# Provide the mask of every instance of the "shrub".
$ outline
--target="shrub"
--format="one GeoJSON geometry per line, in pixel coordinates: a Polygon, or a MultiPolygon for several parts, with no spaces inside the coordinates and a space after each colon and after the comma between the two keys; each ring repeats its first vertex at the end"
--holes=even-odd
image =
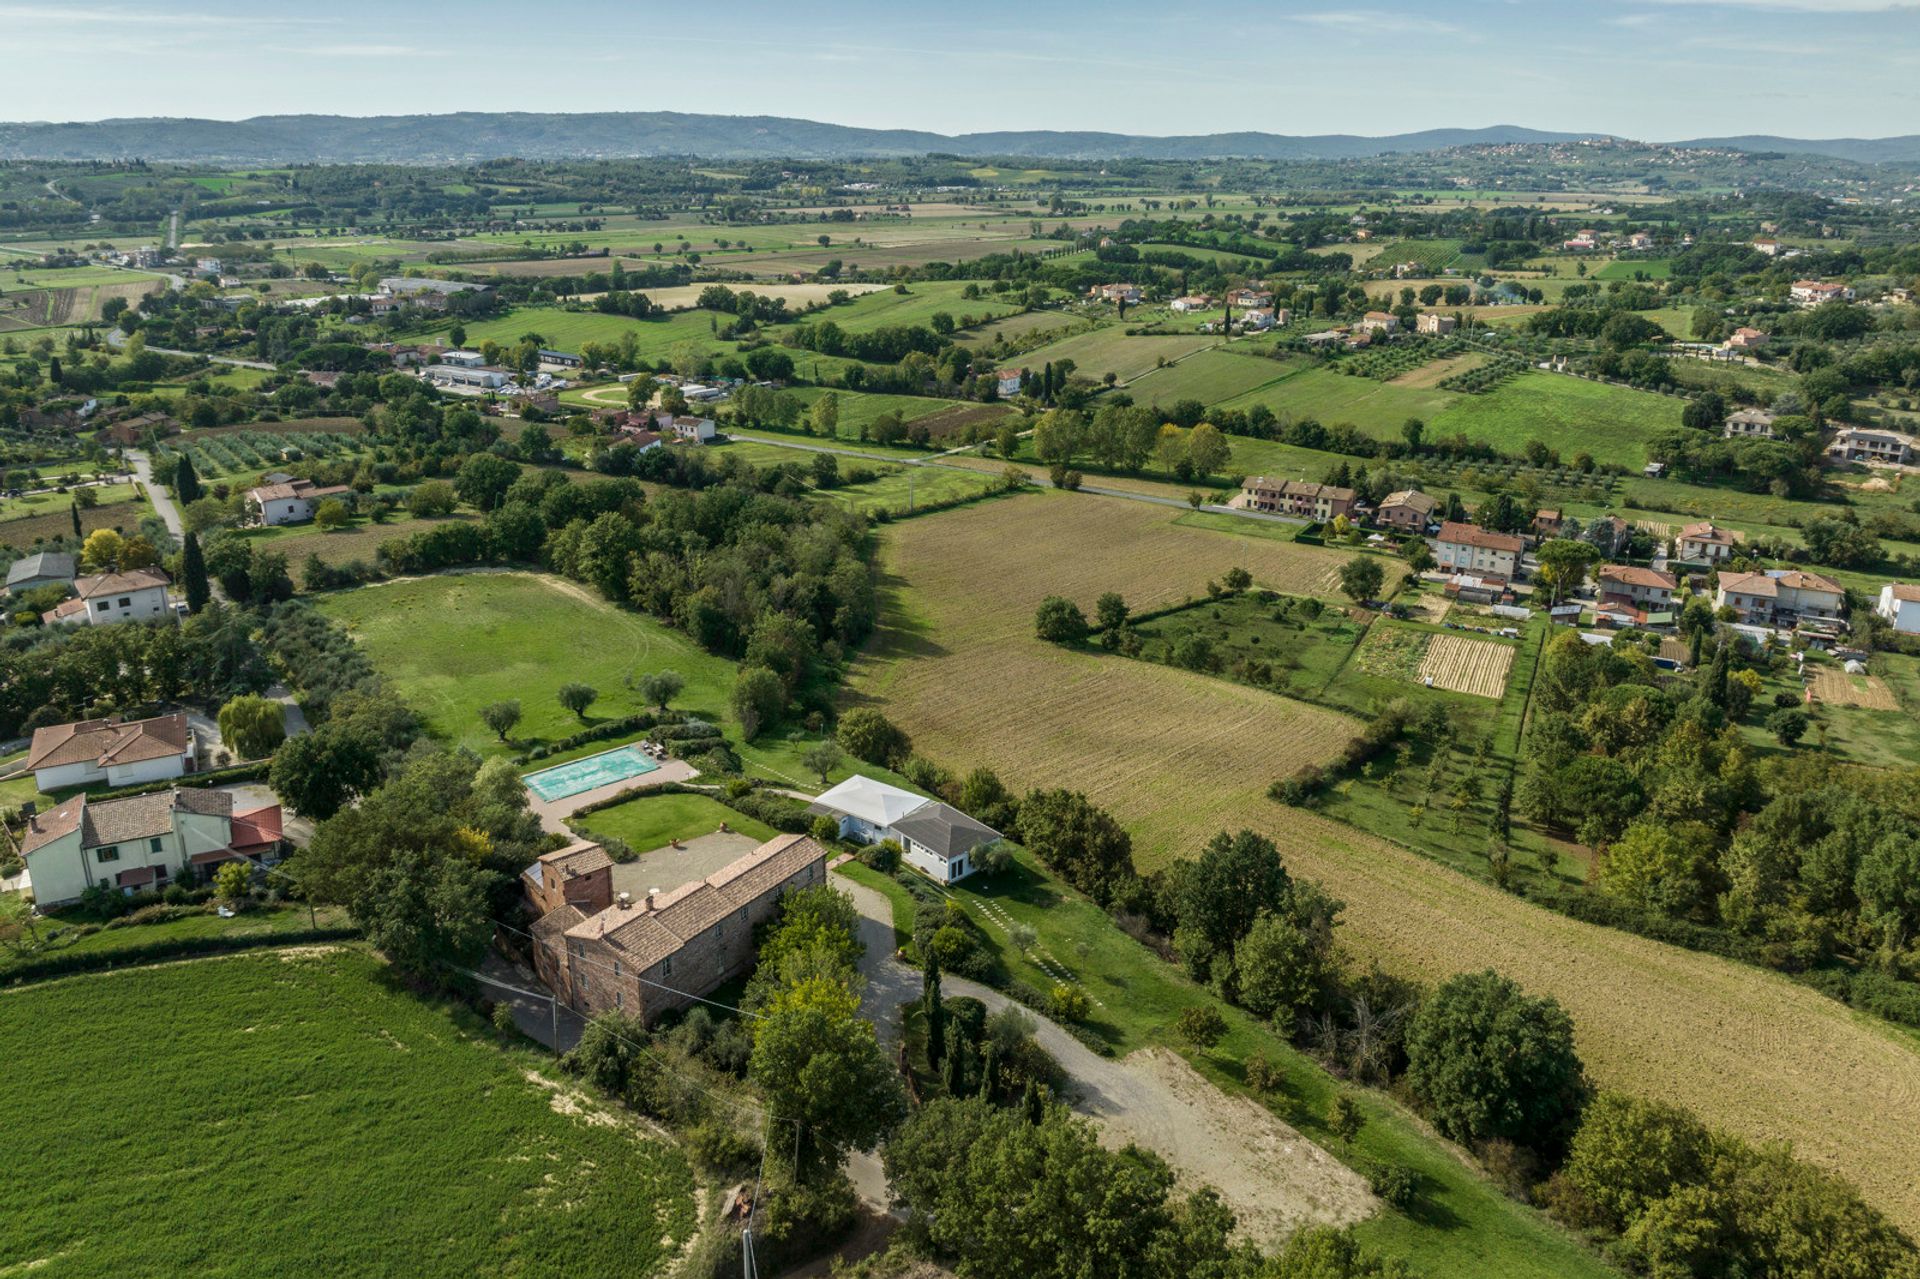
{"type": "Polygon", "coordinates": [[[1369,1173],[1369,1187],[1375,1195],[1395,1210],[1404,1211],[1414,1203],[1419,1189],[1419,1175],[1413,1170],[1401,1164],[1382,1163],[1375,1166],[1369,1173]]]}
{"type": "Polygon", "coordinates": [[[859,861],[880,873],[891,874],[899,867],[902,853],[899,845],[890,838],[861,851],[859,861]]]}
{"type": "Polygon", "coordinates": [[[1270,1094],[1278,1092],[1284,1087],[1285,1077],[1284,1069],[1262,1053],[1256,1053],[1245,1060],[1244,1067],[1245,1081],[1248,1087],[1261,1094],[1270,1094]]]}
{"type": "Polygon", "coordinates": [[[817,842],[825,846],[830,846],[839,839],[839,823],[833,818],[824,814],[815,817],[809,829],[810,836],[817,842]]]}
{"type": "Polygon", "coordinates": [[[841,746],[856,757],[892,769],[904,762],[911,750],[911,740],[908,735],[875,709],[863,707],[851,710],[841,717],[836,730],[836,738],[841,746]]]}
{"type": "Polygon", "coordinates": [[[1334,1095],[1329,1101],[1326,1119],[1329,1130],[1342,1141],[1350,1143],[1359,1135],[1365,1121],[1357,1104],[1349,1094],[1342,1092],[1334,1095]]]}
{"type": "Polygon", "coordinates": [[[1190,1007],[1182,1011],[1176,1020],[1175,1031],[1187,1042],[1202,1050],[1212,1048],[1227,1033],[1227,1027],[1224,1019],[1216,1008],[1209,1004],[1190,1007]]]}
{"type": "Polygon", "coordinates": [[[1064,597],[1048,596],[1036,610],[1035,627],[1038,638],[1057,644],[1078,644],[1085,640],[1089,629],[1087,621],[1079,606],[1064,597]]]}
{"type": "Polygon", "coordinates": [[[496,1032],[505,1037],[512,1037],[518,1033],[511,1004],[504,1001],[494,1003],[490,1018],[491,1023],[496,1032]]]}
{"type": "Polygon", "coordinates": [[[1052,988],[1047,997],[1047,1006],[1051,1014],[1056,1020],[1071,1023],[1085,1020],[1090,1012],[1090,1000],[1083,990],[1060,982],[1052,988]]]}

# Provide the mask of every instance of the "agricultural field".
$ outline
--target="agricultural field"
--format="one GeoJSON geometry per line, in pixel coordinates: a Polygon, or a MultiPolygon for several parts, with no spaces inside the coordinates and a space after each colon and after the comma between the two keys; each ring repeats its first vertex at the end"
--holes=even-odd
{"type": "Polygon", "coordinates": [[[1128,336],[1121,327],[1112,326],[1068,337],[1024,353],[1017,362],[1031,369],[1064,359],[1073,360],[1075,375],[1099,382],[1110,372],[1125,384],[1159,367],[1220,343],[1220,338],[1202,334],[1174,336],[1128,336]]]}
{"type": "Polygon", "coordinates": [[[993,345],[999,339],[1014,342],[1052,333],[1059,333],[1076,328],[1083,322],[1074,316],[1062,312],[1041,310],[1010,315],[957,333],[954,341],[970,348],[993,345]]]}
{"type": "Polygon", "coordinates": [[[1661,430],[1680,425],[1683,399],[1547,372],[1529,371],[1482,394],[1458,397],[1447,409],[1427,419],[1429,438],[1463,433],[1517,456],[1528,441],[1538,439],[1568,459],[1583,451],[1601,464],[1614,463],[1637,471],[1646,462],[1646,442],[1661,430]]]}
{"type": "Polygon", "coordinates": [[[821,316],[810,317],[809,323],[830,319],[847,333],[864,333],[883,328],[928,325],[934,315],[944,313],[958,322],[965,314],[986,319],[1020,313],[1022,305],[982,289],[979,296],[971,300],[961,296],[967,285],[959,282],[914,282],[903,292],[893,289],[870,292],[821,316]]]}
{"type": "Polygon", "coordinates": [[[1131,381],[1127,389],[1137,402],[1167,407],[1181,400],[1194,399],[1208,405],[1247,393],[1287,375],[1294,366],[1288,361],[1238,353],[1230,349],[1202,350],[1163,368],[1150,370],[1131,381]]]}
{"type": "Polygon", "coordinates": [[[1296,418],[1313,417],[1328,425],[1349,422],[1376,438],[1397,438],[1407,418],[1420,417],[1432,427],[1436,418],[1463,397],[1433,388],[1413,388],[1340,373],[1331,367],[1307,367],[1250,392],[1225,400],[1225,406],[1243,411],[1262,403],[1274,412],[1296,418]]]}
{"type": "Polygon", "coordinates": [[[355,456],[362,450],[359,423],[343,421],[328,424],[332,429],[268,431],[255,430],[249,427],[216,428],[181,437],[161,448],[157,462],[163,471],[172,466],[176,457],[183,451],[192,457],[196,472],[204,481],[241,475],[250,480],[264,471],[276,470],[293,458],[318,459],[338,459],[355,456]]]}
{"type": "Polygon", "coordinates": [[[694,1179],[682,1154],[627,1117],[580,1093],[531,1048],[503,1048],[472,1014],[424,1002],[387,981],[382,964],[355,947],[319,947],[170,964],[62,979],[0,992],[0,1041],[16,1102],[9,1113],[10,1211],[0,1218],[0,1256],[46,1276],[323,1272],[344,1277],[390,1275],[397,1256],[422,1277],[575,1271],[663,1274],[696,1233],[694,1179]],[[137,1060],[141,1087],[101,1091],[96,1081],[121,1075],[137,1060]],[[45,1028],[82,1023],[86,1033],[48,1034],[45,1028]]]}
{"type": "MultiPolygon", "coordinates": [[[[1874,655],[1867,675],[1853,677],[1834,665],[1808,663],[1813,704],[1807,706],[1815,724],[1810,739],[1853,763],[1890,768],[1910,768],[1920,756],[1920,659],[1899,654],[1883,653],[1874,655]]],[[[1772,735],[1757,731],[1761,749],[1775,749],[1772,735]]],[[[1780,687],[1799,692],[1798,683],[1782,679],[1780,687]]],[[[1776,689],[1769,687],[1764,694],[1770,696],[1776,689]]]]}
{"type": "Polygon", "coordinates": [[[1433,635],[1418,672],[1422,681],[1439,688],[1498,700],[1503,696],[1514,655],[1514,646],[1482,640],[1472,640],[1456,635],[1433,635]]]}
{"type": "MultiPolygon", "coordinates": [[[[38,514],[15,518],[0,519],[0,545],[29,553],[39,544],[58,538],[72,539],[74,535],[72,510],[62,505],[38,514]]],[[[123,501],[79,511],[82,536],[101,528],[110,528],[127,535],[137,532],[142,519],[154,513],[145,499],[136,502],[123,501]]]]}
{"type": "MultiPolygon", "coordinates": [[[[884,289],[885,285],[869,283],[786,283],[727,285],[737,292],[750,292],[758,296],[783,299],[790,311],[797,312],[807,306],[827,303],[829,294],[838,291],[857,297],[884,289]]],[[[694,308],[701,293],[712,287],[710,283],[640,289],[653,304],[675,311],[694,308]]],[[[500,274],[513,274],[504,269],[509,266],[523,266],[529,264],[501,264],[500,274]]],[[[593,269],[583,259],[574,269],[593,269]]]]}
{"type": "MultiPolygon", "coordinates": [[[[548,347],[576,352],[584,343],[617,344],[625,333],[633,332],[640,356],[652,360],[668,358],[677,342],[694,342],[705,348],[712,346],[715,325],[732,318],[698,310],[679,312],[666,317],[643,320],[592,311],[576,311],[550,307],[520,307],[503,316],[465,324],[467,345],[474,348],[486,341],[512,346],[524,335],[537,332],[548,347]]],[[[451,322],[441,321],[410,336],[415,339],[443,338],[451,322]]]]}
{"type": "Polygon", "coordinates": [[[1032,637],[1032,609],[1046,593],[1064,593],[1088,606],[1102,590],[1120,590],[1136,610],[1176,601],[1233,563],[1245,563],[1259,583],[1297,594],[1274,578],[1321,579],[1339,562],[1337,552],[1178,528],[1149,508],[1063,496],[979,506],[908,522],[885,532],[888,572],[901,583],[878,641],[856,666],[850,702],[881,707],[913,735],[917,749],[953,770],[989,764],[1015,789],[1039,785],[1081,788],[1128,824],[1143,871],[1188,854],[1218,830],[1251,827],[1277,840],[1293,871],[1319,880],[1346,905],[1341,936],[1354,955],[1427,980],[1492,966],[1536,993],[1555,995],[1574,1017],[1581,1054],[1597,1082],[1672,1101],[1748,1138],[1792,1140],[1801,1155],[1856,1179],[1867,1198],[1908,1229],[1920,1226],[1920,1152],[1904,1137],[1920,1120],[1916,1049],[1909,1039],[1777,974],[1557,916],[1381,837],[1266,798],[1267,783],[1301,761],[1336,750],[1359,722],[1218,679],[1046,645],[1032,637]],[[1044,557],[1005,554],[1044,539],[1052,552],[1044,557]]]}

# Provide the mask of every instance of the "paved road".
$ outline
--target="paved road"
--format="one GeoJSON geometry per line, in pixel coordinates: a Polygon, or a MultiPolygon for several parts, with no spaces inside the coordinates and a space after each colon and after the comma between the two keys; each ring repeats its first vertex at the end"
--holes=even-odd
{"type": "MultiPolygon", "coordinates": [[[[147,349],[156,353],[191,358],[202,358],[214,363],[271,372],[277,371],[276,366],[269,363],[203,353],[149,345],[147,349]]],[[[127,336],[116,327],[108,330],[107,337],[109,344],[116,347],[124,345],[127,336]]]]}
{"type": "Polygon", "coordinates": [[[143,450],[127,449],[124,456],[134,469],[134,473],[145,489],[149,500],[168,531],[177,539],[184,538],[184,525],[179,511],[168,492],[155,480],[150,458],[143,450]]]}

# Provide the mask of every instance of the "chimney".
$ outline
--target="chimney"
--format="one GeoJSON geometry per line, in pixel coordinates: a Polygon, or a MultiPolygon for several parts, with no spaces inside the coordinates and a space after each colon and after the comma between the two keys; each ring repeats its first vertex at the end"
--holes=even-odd
{"type": "Polygon", "coordinates": [[[631,908],[631,895],[624,891],[617,894],[616,903],[619,909],[626,910],[631,908]]]}
{"type": "Polygon", "coordinates": [[[650,887],[647,893],[646,902],[646,908],[650,911],[655,908],[656,899],[661,891],[656,887],[650,887]]]}

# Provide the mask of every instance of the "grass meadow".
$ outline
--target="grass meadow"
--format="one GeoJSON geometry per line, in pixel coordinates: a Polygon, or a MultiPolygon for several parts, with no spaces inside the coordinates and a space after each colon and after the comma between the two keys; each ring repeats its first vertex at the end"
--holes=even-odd
{"type": "Polygon", "coordinates": [[[706,796],[696,794],[674,793],[641,797],[588,814],[580,823],[592,836],[620,838],[638,853],[662,848],[675,839],[690,839],[713,833],[723,822],[735,831],[761,841],[775,838],[773,829],[706,796]]]}
{"type": "MultiPolygon", "coordinates": [[[[1853,1177],[1868,1199],[1910,1230],[1920,1223],[1920,1150],[1904,1138],[1920,1121],[1920,1091],[1906,1086],[1920,1066],[1910,1041],[1814,991],[1759,969],[1571,920],[1527,903],[1426,856],[1420,831],[1404,842],[1267,799],[1267,783],[1338,749],[1359,721],[1244,686],[1144,663],[1043,644],[1032,636],[1033,609],[1046,594],[1063,593],[1088,606],[1102,590],[1120,590],[1137,611],[1199,594],[1206,578],[1242,563],[1268,588],[1328,596],[1340,552],[1173,525],[1171,516],[1132,504],[1053,495],[944,513],[887,530],[884,557],[892,593],[882,635],[857,666],[849,703],[879,706],[913,735],[917,749],[958,773],[984,763],[1013,787],[1062,786],[1083,790],[1127,823],[1143,871],[1188,855],[1218,830],[1248,827],[1273,837],[1295,872],[1319,880],[1346,905],[1341,938],[1354,957],[1429,981],[1490,966],[1561,1002],[1576,1021],[1580,1052],[1597,1082],[1674,1101],[1747,1138],[1791,1140],[1803,1156],[1853,1177]],[[1046,557],[1008,553],[1044,539],[1046,557]]],[[[1507,702],[1494,720],[1497,739],[1511,735],[1507,702]]],[[[1517,661],[1507,701],[1525,675],[1517,661]]]]}
{"type": "Polygon", "coordinates": [[[694,1233],[694,1178],[681,1154],[551,1075],[547,1057],[527,1049],[503,1049],[473,1016],[425,1003],[387,983],[383,966],[358,948],[332,948],[175,963],[54,981],[0,992],[0,1054],[8,1063],[9,1210],[0,1216],[0,1263],[52,1279],[139,1274],[323,1274],[342,1276],[604,1273],[662,1274],[694,1233]]]}

